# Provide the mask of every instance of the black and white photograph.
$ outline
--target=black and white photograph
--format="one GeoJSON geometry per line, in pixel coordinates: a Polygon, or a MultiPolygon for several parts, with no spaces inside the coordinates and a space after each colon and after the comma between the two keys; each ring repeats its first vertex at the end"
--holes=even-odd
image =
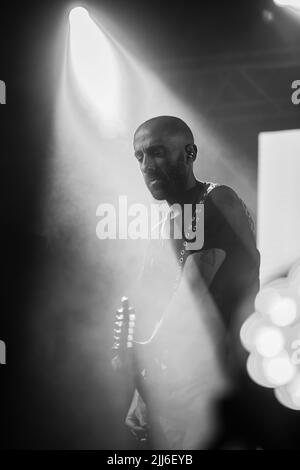
{"type": "Polygon", "coordinates": [[[29,0],[25,2],[2,2],[0,18],[0,115],[2,183],[0,358],[0,450],[100,451],[98,463],[108,468],[115,465],[127,468],[198,466],[202,450],[300,450],[300,0],[173,1],[169,0],[29,0]]]}

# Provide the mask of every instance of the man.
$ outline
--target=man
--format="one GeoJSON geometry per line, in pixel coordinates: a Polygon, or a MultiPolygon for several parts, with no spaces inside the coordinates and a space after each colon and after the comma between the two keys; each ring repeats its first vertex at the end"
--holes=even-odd
{"type": "MultiPolygon", "coordinates": [[[[134,151],[147,187],[156,200],[166,200],[171,209],[175,205],[184,211],[191,204],[195,214],[190,225],[198,234],[197,225],[202,224],[204,236],[202,245],[194,251],[184,238],[185,232],[181,225],[182,239],[175,238],[152,241],[146,261],[139,291],[139,297],[134,300],[137,316],[137,343],[144,347],[143,353],[137,348],[137,361],[140,365],[138,384],[126,420],[127,425],[138,440],[145,440],[150,448],[178,449],[213,448],[224,445],[224,439],[237,439],[235,431],[224,437],[219,403],[226,397],[234,395],[238,382],[237,378],[245,366],[239,340],[239,329],[243,321],[253,310],[253,301],[259,287],[259,254],[256,248],[251,219],[243,203],[232,189],[226,186],[197,181],[193,171],[193,165],[197,155],[197,150],[191,130],[181,119],[169,116],[161,116],[148,120],[139,126],[134,135],[134,151]],[[204,211],[202,219],[194,210],[200,202],[204,211]]],[[[167,221],[173,227],[172,234],[179,219],[171,210],[167,221]]]]}

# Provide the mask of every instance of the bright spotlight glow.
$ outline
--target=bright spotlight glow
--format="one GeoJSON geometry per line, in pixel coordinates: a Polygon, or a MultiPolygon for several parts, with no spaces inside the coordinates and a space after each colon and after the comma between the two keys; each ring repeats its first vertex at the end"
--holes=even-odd
{"type": "Polygon", "coordinates": [[[275,386],[280,386],[284,385],[288,383],[292,380],[294,376],[296,371],[295,366],[291,362],[286,350],[279,355],[273,358],[265,359],[263,365],[263,369],[266,377],[269,382],[275,386]]]}
{"type": "Polygon", "coordinates": [[[297,314],[297,304],[293,298],[289,297],[281,296],[279,292],[274,288],[266,288],[261,290],[258,294],[256,298],[255,305],[256,310],[262,314],[267,316],[270,321],[277,326],[287,326],[291,324],[296,320],[297,314]]]}
{"type": "Polygon", "coordinates": [[[271,388],[273,388],[273,385],[266,379],[265,374],[262,367],[262,362],[261,357],[257,354],[252,354],[248,357],[247,364],[247,370],[249,375],[253,381],[260,385],[264,387],[271,388]]]}
{"type": "Polygon", "coordinates": [[[70,24],[70,44],[71,62],[75,78],[82,94],[83,99],[91,113],[96,119],[105,131],[120,127],[120,115],[122,104],[120,86],[120,72],[116,56],[115,50],[111,41],[107,36],[97,25],[91,18],[87,10],[82,7],[76,7],[71,11],[69,16],[70,24]]]}
{"type": "Polygon", "coordinates": [[[76,7],[71,10],[69,14],[69,20],[71,24],[73,24],[77,22],[80,22],[82,18],[88,17],[89,19],[89,14],[87,10],[85,8],[81,7],[76,7]]]}
{"type": "Polygon", "coordinates": [[[240,333],[240,338],[243,345],[249,352],[251,352],[254,346],[254,341],[256,332],[260,329],[265,322],[264,321],[258,313],[254,313],[245,321],[241,328],[240,333]]]}
{"type": "Polygon", "coordinates": [[[260,328],[256,335],[255,340],[255,346],[258,352],[263,356],[267,358],[273,357],[279,354],[282,350],[284,346],[284,337],[279,329],[272,327],[264,327],[260,328]]]}
{"type": "Polygon", "coordinates": [[[292,402],[296,407],[300,407],[300,375],[298,374],[294,379],[288,386],[288,391],[290,395],[292,402]]]}
{"type": "Polygon", "coordinates": [[[243,324],[240,331],[240,337],[243,345],[250,353],[247,362],[247,370],[250,377],[261,386],[275,389],[275,395],[279,402],[290,409],[300,410],[300,305],[299,301],[300,271],[300,259],[291,268],[287,277],[274,280],[262,288],[256,296],[255,305],[255,311],[243,324]]]}
{"type": "Polygon", "coordinates": [[[300,9],[300,0],[274,0],[274,3],[279,6],[284,7],[291,7],[300,9]]]}
{"type": "Polygon", "coordinates": [[[275,325],[284,327],[289,325],[293,323],[297,316],[297,304],[293,299],[289,298],[282,298],[271,308],[270,315],[271,320],[275,325]]]}
{"type": "Polygon", "coordinates": [[[255,307],[256,311],[262,314],[266,314],[268,315],[272,309],[277,304],[280,299],[280,295],[279,294],[275,288],[265,288],[258,292],[258,293],[255,300],[255,307]]]}

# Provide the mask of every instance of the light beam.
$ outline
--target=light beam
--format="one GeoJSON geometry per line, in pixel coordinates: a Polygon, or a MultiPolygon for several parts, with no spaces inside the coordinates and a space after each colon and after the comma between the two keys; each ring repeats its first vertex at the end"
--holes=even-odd
{"type": "Polygon", "coordinates": [[[279,6],[282,7],[290,7],[298,9],[300,9],[300,0],[274,0],[274,3],[279,6]]]}
{"type": "Polygon", "coordinates": [[[74,77],[82,94],[82,98],[88,107],[100,122],[102,130],[109,131],[112,127],[117,128],[120,124],[121,95],[120,97],[121,78],[115,51],[112,42],[93,20],[87,10],[82,7],[77,7],[72,9],[69,15],[70,27],[70,47],[71,61],[74,77]]]}

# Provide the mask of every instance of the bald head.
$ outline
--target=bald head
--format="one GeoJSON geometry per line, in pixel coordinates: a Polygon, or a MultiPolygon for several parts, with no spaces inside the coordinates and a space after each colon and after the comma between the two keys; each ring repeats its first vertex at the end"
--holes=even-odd
{"type": "Polygon", "coordinates": [[[165,137],[174,137],[181,140],[185,145],[194,143],[194,138],[191,130],[185,122],[181,119],[177,117],[171,116],[159,116],[150,119],[141,124],[137,129],[134,135],[134,140],[139,133],[144,132],[150,132],[155,135],[165,137]]]}
{"type": "Polygon", "coordinates": [[[178,191],[184,191],[196,182],[193,172],[193,162],[196,158],[197,150],[192,132],[185,122],[179,118],[171,116],[159,116],[148,120],[139,126],[134,135],[134,144],[135,156],[139,162],[141,170],[148,188],[152,194],[157,199],[164,199],[173,198],[178,191]]]}

